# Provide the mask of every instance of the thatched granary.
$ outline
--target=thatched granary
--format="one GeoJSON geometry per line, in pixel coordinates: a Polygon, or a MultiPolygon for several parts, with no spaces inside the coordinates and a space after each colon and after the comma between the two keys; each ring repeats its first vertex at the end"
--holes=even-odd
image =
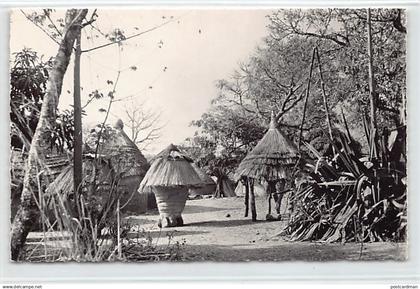
{"type": "Polygon", "coordinates": [[[195,187],[191,187],[189,190],[189,194],[194,196],[195,195],[213,195],[216,189],[216,184],[214,180],[200,168],[194,163],[191,164],[202,181],[202,185],[195,187]]]}
{"type": "MultiPolygon", "coordinates": [[[[97,156],[101,161],[96,165],[98,169],[96,182],[97,182],[99,193],[108,191],[110,187],[110,182],[112,175],[118,179],[118,190],[120,197],[121,211],[128,213],[143,213],[154,207],[155,202],[149,202],[150,197],[154,200],[154,196],[150,194],[139,196],[136,192],[141,181],[149,168],[149,164],[143,155],[137,147],[124,132],[122,121],[119,120],[115,126],[115,128],[99,146],[97,156]]],[[[71,164],[66,167],[48,187],[48,194],[58,193],[67,197],[73,195],[73,165],[71,164]]],[[[83,159],[83,166],[84,186],[85,190],[93,181],[93,172],[95,168],[94,158],[95,154],[94,150],[90,150],[85,152],[83,159]]]]}
{"type": "Polygon", "coordinates": [[[153,159],[150,168],[141,182],[139,189],[140,194],[148,193],[151,189],[155,195],[159,211],[161,217],[159,225],[164,227],[183,226],[183,220],[181,214],[185,206],[188,194],[188,189],[192,187],[199,187],[204,183],[192,165],[193,161],[181,152],[175,145],[171,144],[153,159]]]}
{"type": "Polygon", "coordinates": [[[238,180],[243,176],[255,179],[263,179],[266,181],[277,180],[289,177],[290,167],[294,166],[299,158],[298,150],[295,144],[290,140],[279,130],[278,126],[273,113],[272,115],[269,128],[263,137],[246,157],[242,160],[235,173],[235,179],[238,180]]]}
{"type": "MultiPolygon", "coordinates": [[[[274,193],[275,200],[278,198],[281,203],[281,195],[275,193],[284,190],[284,182],[289,178],[294,167],[299,159],[299,154],[298,149],[295,144],[286,137],[279,129],[274,113],[272,113],[269,128],[263,137],[252,150],[242,161],[239,165],[235,173],[235,179],[243,182],[246,192],[245,196],[246,210],[245,214],[247,217],[248,211],[248,193],[250,198],[252,214],[252,219],[256,220],[254,185],[255,179],[257,182],[263,180],[268,183],[268,189],[267,194],[269,197],[269,213],[267,217],[271,214],[271,197],[274,193]],[[281,184],[279,189],[278,184],[281,184]]],[[[279,203],[276,209],[279,214],[279,203]]]]}

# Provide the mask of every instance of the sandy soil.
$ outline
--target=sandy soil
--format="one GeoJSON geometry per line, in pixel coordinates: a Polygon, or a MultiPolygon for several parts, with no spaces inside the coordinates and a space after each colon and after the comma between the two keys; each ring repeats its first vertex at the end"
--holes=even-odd
{"type": "MultiPolygon", "coordinates": [[[[243,218],[244,211],[243,198],[237,197],[235,198],[188,200],[183,215],[185,225],[182,227],[161,229],[156,226],[159,216],[157,212],[146,215],[128,217],[130,223],[137,224],[143,229],[150,233],[152,237],[157,239],[157,244],[163,245],[168,242],[168,235],[172,237],[172,242],[185,243],[183,253],[185,261],[288,261],[292,260],[309,261],[356,260],[397,260],[402,261],[406,259],[406,243],[372,243],[364,244],[362,250],[360,244],[327,244],[312,242],[290,242],[277,235],[287,223],[286,214],[281,221],[268,222],[264,220],[267,212],[267,205],[265,200],[261,198],[257,199],[258,222],[252,222],[250,218],[243,218]]],[[[281,211],[285,212],[284,206],[281,211]]]]}

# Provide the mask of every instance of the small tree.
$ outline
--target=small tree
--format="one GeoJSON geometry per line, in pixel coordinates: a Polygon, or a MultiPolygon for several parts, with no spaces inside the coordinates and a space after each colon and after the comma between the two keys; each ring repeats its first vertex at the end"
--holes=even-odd
{"type": "Polygon", "coordinates": [[[146,102],[140,103],[134,103],[128,107],[125,108],[125,112],[124,116],[125,122],[124,122],[129,131],[129,135],[132,141],[138,146],[140,150],[144,150],[148,148],[149,145],[161,137],[161,130],[165,126],[161,124],[161,113],[155,110],[146,107],[146,102]]]}
{"type": "Polygon", "coordinates": [[[17,260],[24,244],[27,236],[39,214],[35,198],[40,190],[38,177],[39,173],[42,169],[42,164],[45,159],[45,154],[51,149],[48,140],[52,129],[56,120],[58,102],[61,92],[64,75],[67,69],[73,49],[73,46],[78,33],[80,33],[79,28],[88,11],[87,9],[70,9],[66,11],[64,32],[54,62],[50,70],[48,80],[46,85],[47,89],[42,104],[38,123],[32,139],[27,161],[21,199],[21,204],[13,221],[11,232],[11,256],[12,260],[17,260]]]}

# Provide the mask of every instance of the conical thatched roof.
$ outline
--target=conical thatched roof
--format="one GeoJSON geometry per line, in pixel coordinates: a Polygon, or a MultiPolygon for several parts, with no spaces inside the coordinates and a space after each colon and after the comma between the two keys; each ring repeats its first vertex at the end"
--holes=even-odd
{"type": "Polygon", "coordinates": [[[194,163],[192,163],[192,165],[194,169],[200,178],[202,182],[200,185],[192,188],[190,188],[190,194],[195,195],[206,195],[213,194],[216,188],[216,184],[212,178],[201,169],[194,163]]]}
{"type": "Polygon", "coordinates": [[[235,179],[239,179],[243,176],[259,179],[263,178],[266,180],[276,180],[287,177],[288,170],[295,164],[298,159],[298,150],[295,144],[282,134],[279,129],[273,113],[272,114],[269,129],[263,137],[254,148],[242,161],[238,167],[235,174],[235,179]]]}
{"type": "Polygon", "coordinates": [[[194,163],[191,164],[198,175],[202,181],[202,184],[199,186],[214,185],[214,186],[216,185],[212,178],[207,174],[200,168],[194,163]]]}
{"type": "MultiPolygon", "coordinates": [[[[98,191],[100,194],[108,191],[112,180],[112,176],[118,176],[118,190],[121,194],[121,203],[129,202],[140,209],[144,204],[133,203],[137,201],[131,197],[135,193],[142,179],[149,168],[149,164],[141,152],[125,133],[123,130],[123,123],[119,119],[116,124],[106,137],[104,136],[100,144],[97,157],[101,161],[95,165],[94,155],[95,149],[93,148],[86,150],[83,157],[83,176],[84,188],[87,188],[93,181],[93,173],[96,166],[98,170],[98,176],[96,180],[98,187],[98,191]]],[[[49,195],[54,194],[58,194],[67,197],[73,193],[73,165],[70,163],[67,167],[63,168],[60,173],[48,187],[47,192],[49,195]]],[[[97,136],[92,134],[93,142],[95,144],[97,136]]]]}
{"type": "Polygon", "coordinates": [[[196,186],[200,186],[203,182],[192,165],[193,161],[188,157],[179,151],[179,150],[175,145],[171,144],[154,158],[150,167],[142,181],[139,188],[139,192],[145,192],[147,187],[159,187],[196,186]]]}
{"type": "MultiPolygon", "coordinates": [[[[62,171],[48,187],[47,190],[47,195],[59,194],[65,198],[73,194],[74,190],[73,169],[73,164],[69,164],[69,165],[62,170],[62,171]]],[[[99,186],[98,191],[104,191],[108,189],[110,185],[111,179],[111,169],[108,163],[102,161],[99,167],[97,180],[96,181],[99,186]]],[[[93,159],[89,156],[83,158],[83,188],[86,189],[88,185],[92,183],[94,178],[93,173],[95,169],[95,163],[93,159]]]]}
{"type": "Polygon", "coordinates": [[[119,118],[114,126],[115,129],[109,137],[100,144],[99,150],[99,154],[103,155],[111,159],[111,164],[114,170],[118,173],[123,173],[122,177],[138,177],[142,178],[146,173],[149,167],[149,165],[146,159],[138,148],[126,134],[123,130],[123,123],[119,118]]]}

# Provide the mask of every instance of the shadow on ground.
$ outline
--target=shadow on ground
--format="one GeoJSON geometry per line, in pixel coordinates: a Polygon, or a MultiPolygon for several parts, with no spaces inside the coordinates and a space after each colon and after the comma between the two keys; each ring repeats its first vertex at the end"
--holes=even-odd
{"type": "Polygon", "coordinates": [[[206,261],[229,262],[260,261],[266,262],[291,261],[312,261],[310,262],[327,261],[406,261],[406,244],[400,243],[366,244],[363,249],[363,253],[360,255],[360,244],[320,244],[305,242],[300,242],[290,243],[286,243],[272,244],[261,248],[257,248],[253,246],[235,245],[231,246],[223,245],[212,246],[206,245],[187,245],[184,249],[184,261],[206,261]]]}
{"type": "Polygon", "coordinates": [[[154,239],[159,238],[165,238],[169,236],[173,237],[177,237],[193,235],[206,234],[209,232],[205,231],[193,231],[195,230],[190,231],[186,231],[182,230],[183,231],[173,230],[168,230],[164,229],[166,230],[151,231],[139,232],[140,233],[134,232],[130,232],[126,235],[130,238],[139,238],[143,237],[148,236],[154,239]]]}
{"type": "Polygon", "coordinates": [[[131,225],[140,225],[153,224],[157,224],[157,222],[158,221],[149,219],[139,216],[131,216],[124,219],[131,225]]]}
{"type": "Polygon", "coordinates": [[[235,208],[222,208],[210,206],[191,205],[187,204],[182,214],[186,214],[203,213],[213,212],[220,211],[235,210],[235,208]]]}
{"type": "Polygon", "coordinates": [[[198,222],[188,223],[184,225],[187,226],[192,226],[213,227],[225,227],[223,228],[230,227],[246,226],[248,225],[250,226],[254,224],[259,223],[265,222],[266,221],[258,220],[254,222],[250,219],[230,219],[228,220],[220,220],[210,221],[198,222]]]}

